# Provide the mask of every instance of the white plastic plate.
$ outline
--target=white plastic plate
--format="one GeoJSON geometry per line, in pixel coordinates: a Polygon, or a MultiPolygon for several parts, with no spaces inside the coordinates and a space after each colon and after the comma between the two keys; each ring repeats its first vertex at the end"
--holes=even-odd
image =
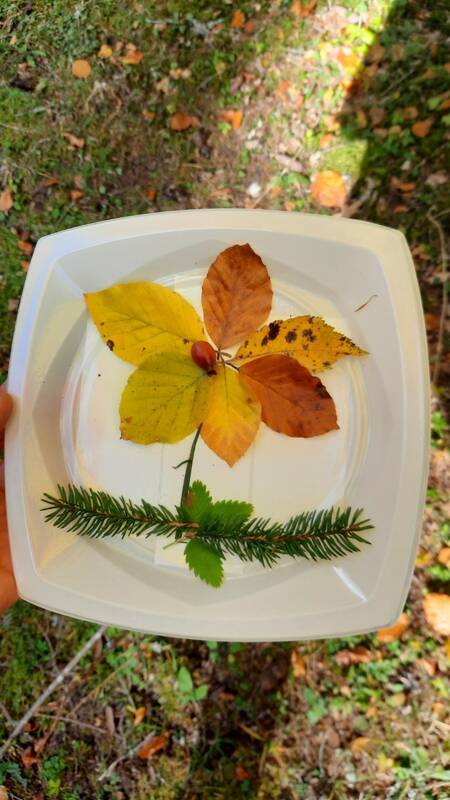
{"type": "Polygon", "coordinates": [[[209,210],[159,213],[94,224],[45,237],[38,242],[28,274],[15,333],[8,384],[16,405],[6,438],[7,507],[14,567],[20,594],[26,600],[64,614],[165,635],[219,640],[287,640],[339,636],[371,630],[394,622],[403,607],[410,581],[423,511],[428,455],[428,362],[420,299],[413,264],[403,235],[393,230],[367,223],[329,217],[254,210],[209,210]],[[271,319],[306,313],[320,315],[371,353],[366,358],[343,359],[321,377],[336,402],[340,430],[308,440],[289,439],[262,426],[250,451],[232,470],[200,442],[192,476],[205,482],[215,498],[250,499],[257,514],[281,521],[305,509],[343,503],[363,508],[376,526],[362,552],[327,563],[285,559],[273,570],[228,558],[225,584],[218,590],[205,585],[189,573],[177,548],[163,549],[161,541],[139,539],[94,541],[61,531],[44,522],[40,500],[44,492],[54,492],[57,483],[77,482],[113,493],[170,505],[178,503],[183,475],[172,468],[187,456],[190,444],[140,446],[119,440],[118,407],[121,392],[132,367],[107,350],[87,316],[83,295],[119,282],[150,279],[177,289],[201,311],[199,290],[208,266],[224,247],[248,241],[267,265],[275,288],[271,319]]]}

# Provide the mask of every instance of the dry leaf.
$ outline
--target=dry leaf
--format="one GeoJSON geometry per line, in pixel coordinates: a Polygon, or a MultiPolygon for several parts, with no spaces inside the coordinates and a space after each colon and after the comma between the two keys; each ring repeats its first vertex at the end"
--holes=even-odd
{"type": "Polygon", "coordinates": [[[105,708],[105,719],[106,729],[109,735],[112,736],[115,734],[116,727],[115,726],[114,712],[112,707],[108,704],[105,708]]]}
{"type": "Polygon", "coordinates": [[[149,355],[162,352],[180,352],[190,357],[190,349],[193,343],[205,339],[202,323],[193,307],[178,293],[158,284],[143,282],[136,282],[125,284],[118,284],[108,289],[95,293],[86,293],[85,300],[90,314],[100,334],[110,349],[118,356],[126,361],[139,366],[149,355]],[[138,326],[139,336],[135,333],[138,326]]]}
{"type": "Polygon", "coordinates": [[[241,367],[239,374],[245,386],[257,397],[261,404],[263,421],[273,430],[294,437],[309,437],[322,434],[338,428],[335,405],[333,400],[319,379],[313,376],[294,359],[281,355],[271,355],[248,362],[241,367]]]}
{"type": "Polygon", "coordinates": [[[286,200],[283,205],[285,211],[290,212],[294,211],[295,209],[295,202],[288,200],[286,200]]]}
{"type": "Polygon", "coordinates": [[[235,776],[236,780],[241,781],[247,780],[251,777],[247,770],[243,767],[239,765],[238,764],[235,768],[235,776]]]}
{"type": "Polygon", "coordinates": [[[282,80],[278,85],[275,90],[276,93],[285,96],[287,91],[292,87],[292,83],[290,80],[286,79],[287,80],[282,80]]]}
{"type": "Polygon", "coordinates": [[[433,677],[436,671],[436,666],[435,662],[429,660],[429,659],[422,658],[417,660],[416,664],[427,673],[429,677],[433,677]]]}
{"type": "Polygon", "coordinates": [[[143,118],[150,121],[154,119],[156,115],[155,112],[147,110],[148,109],[143,109],[142,114],[143,118]]]}
{"type": "Polygon", "coordinates": [[[374,107],[370,109],[369,113],[371,121],[374,126],[379,126],[381,122],[385,119],[386,115],[385,109],[377,107],[374,107]]]}
{"type": "Polygon", "coordinates": [[[88,61],[83,59],[76,59],[72,64],[72,75],[78,78],[83,79],[87,78],[91,74],[92,69],[88,61]]]}
{"type": "Polygon", "coordinates": [[[270,197],[271,199],[275,199],[280,195],[281,191],[281,187],[282,186],[276,185],[272,187],[270,191],[270,197]]]}
{"type": "Polygon", "coordinates": [[[448,98],[443,100],[439,107],[440,110],[446,110],[450,108],[450,98],[448,98]]]}
{"type": "Polygon", "coordinates": [[[360,645],[351,650],[345,649],[340,651],[335,654],[335,659],[339,666],[349,666],[353,664],[364,663],[368,663],[372,661],[374,657],[370,650],[360,645]]]}
{"type": "Polygon", "coordinates": [[[260,424],[261,416],[261,407],[259,402],[252,397],[242,384],[236,371],[220,364],[217,368],[217,375],[211,379],[212,387],[209,408],[202,425],[201,435],[207,446],[232,467],[245,453],[254,440],[260,424]]]}
{"type": "Polygon", "coordinates": [[[367,127],[368,122],[367,117],[364,111],[362,110],[358,110],[356,115],[357,123],[359,129],[363,129],[367,127]]]}
{"type": "Polygon", "coordinates": [[[209,405],[212,386],[212,381],[205,371],[197,366],[190,356],[176,351],[157,353],[147,358],[140,367],[131,374],[122,394],[120,405],[121,433],[122,438],[141,444],[150,444],[154,442],[174,443],[183,439],[196,430],[205,418],[209,405]]]}
{"type": "Polygon", "coordinates": [[[222,110],[218,115],[220,119],[227,122],[231,125],[233,129],[237,129],[241,126],[243,119],[243,112],[240,110],[227,109],[229,110],[222,110]]]}
{"type": "Polygon", "coordinates": [[[126,45],[126,54],[121,58],[121,62],[126,65],[136,65],[140,63],[144,57],[144,53],[136,48],[136,46],[130,43],[126,45]]]}
{"type": "Polygon", "coordinates": [[[303,18],[309,16],[314,10],[317,4],[317,0],[294,0],[291,6],[291,12],[295,16],[299,18],[303,18]]]}
{"type": "Polygon", "coordinates": [[[161,750],[168,744],[169,734],[166,732],[161,735],[156,735],[152,734],[144,740],[144,742],[136,755],[142,760],[146,760],[161,750]]]}
{"type": "Polygon", "coordinates": [[[156,197],[157,192],[156,189],[148,189],[146,193],[146,195],[150,202],[154,202],[156,197]]]}
{"type": "Polygon", "coordinates": [[[386,52],[386,48],[380,44],[377,43],[371,46],[366,58],[369,62],[373,63],[377,63],[381,61],[384,57],[386,52]]]}
{"type": "Polygon", "coordinates": [[[8,796],[9,797],[7,788],[3,785],[0,785],[0,800],[8,800],[8,796]]]}
{"type": "Polygon", "coordinates": [[[361,60],[359,56],[348,48],[342,48],[337,54],[337,60],[342,66],[349,74],[353,75],[357,72],[361,65],[361,60]]]}
{"type": "Polygon", "coordinates": [[[73,202],[75,202],[80,199],[83,195],[83,192],[78,189],[71,189],[70,192],[70,197],[73,202]]]}
{"type": "Polygon", "coordinates": [[[73,177],[73,183],[76,188],[82,191],[84,184],[82,175],[78,174],[73,177]]]}
{"type": "Polygon", "coordinates": [[[269,314],[272,303],[272,289],[269,274],[262,260],[253,250],[249,244],[232,246],[221,252],[210,267],[203,283],[202,292],[202,301],[205,324],[209,334],[216,345],[223,348],[235,345],[263,323],[269,314]]]}
{"type": "Polygon", "coordinates": [[[245,33],[250,34],[254,33],[254,32],[256,28],[256,22],[253,20],[249,20],[244,24],[244,29],[245,33]]]}
{"type": "Polygon", "coordinates": [[[328,368],[337,360],[345,356],[358,356],[367,355],[366,351],[358,347],[347,337],[333,328],[319,317],[305,316],[300,316],[285,320],[274,321],[249,336],[234,356],[233,361],[237,362],[246,361],[252,358],[273,354],[287,355],[295,359],[303,366],[313,372],[320,372],[328,368]]]}
{"type": "Polygon", "coordinates": [[[30,263],[30,261],[25,260],[21,260],[20,263],[20,265],[23,271],[26,272],[28,271],[30,263]]]}
{"type": "Polygon", "coordinates": [[[27,769],[34,765],[39,763],[39,758],[35,754],[32,746],[28,747],[22,752],[20,757],[22,762],[23,766],[27,769]]]}
{"type": "Polygon", "coordinates": [[[400,114],[404,120],[411,120],[417,118],[418,114],[418,112],[417,108],[410,106],[404,108],[400,110],[400,114]]]}
{"type": "Polygon", "coordinates": [[[107,59],[111,57],[113,52],[112,48],[106,44],[102,44],[98,52],[98,57],[105,59],[107,59]]]}
{"type": "Polygon", "coordinates": [[[9,188],[5,188],[0,194],[0,212],[7,214],[13,205],[13,196],[12,192],[9,188]]]}
{"type": "Polygon", "coordinates": [[[407,213],[409,210],[408,206],[400,204],[394,207],[393,212],[395,214],[400,214],[407,213]]]}
{"type": "Polygon", "coordinates": [[[428,135],[432,126],[435,121],[431,117],[424,120],[420,120],[413,124],[411,130],[414,135],[419,138],[423,138],[428,135]]]}
{"type": "Polygon", "coordinates": [[[372,743],[372,741],[370,737],[361,736],[354,739],[350,744],[350,748],[353,753],[359,753],[368,751],[372,743]]]}
{"type": "Polygon", "coordinates": [[[200,123],[199,119],[197,117],[186,114],[182,112],[177,112],[170,118],[170,128],[175,131],[183,131],[192,127],[199,127],[200,123]]]}
{"type": "Polygon", "coordinates": [[[144,706],[140,706],[142,707],[137,708],[134,715],[134,725],[135,727],[139,725],[143,720],[146,715],[146,707],[144,706]]]}
{"type": "Polygon", "coordinates": [[[389,701],[389,705],[393,707],[400,707],[404,705],[406,701],[406,695],[402,692],[397,692],[391,697],[389,701]]]}
{"type": "Polygon", "coordinates": [[[311,193],[313,198],[319,205],[330,208],[335,207],[342,207],[345,202],[348,193],[347,186],[342,176],[336,172],[331,170],[327,170],[322,172],[318,173],[311,186],[311,193]]]}
{"type": "Polygon", "coordinates": [[[409,619],[406,613],[402,612],[396,623],[392,626],[385,628],[379,629],[376,634],[379,641],[383,643],[389,643],[400,638],[409,625],[409,619]]]}
{"type": "Polygon", "coordinates": [[[295,678],[302,678],[306,676],[306,663],[304,658],[300,652],[296,649],[293,649],[291,655],[291,664],[293,673],[295,678]]]}
{"type": "Polygon", "coordinates": [[[334,142],[335,138],[333,134],[331,133],[327,133],[322,135],[319,141],[319,148],[324,149],[334,142]]]}
{"type": "Polygon", "coordinates": [[[429,593],[424,597],[423,606],[425,617],[428,624],[434,632],[441,636],[450,636],[450,596],[439,593],[429,593]]]}
{"type": "Polygon", "coordinates": [[[28,256],[32,254],[34,247],[34,245],[30,242],[26,241],[18,240],[18,246],[21,252],[28,256]]]}
{"type": "MultiPolygon", "coordinates": [[[[445,547],[440,550],[440,551],[438,555],[438,559],[439,563],[440,563],[449,568],[450,568],[450,547],[445,547]]],[[[436,319],[437,327],[439,327],[439,322],[437,318],[436,319]]]]}
{"type": "Polygon", "coordinates": [[[404,193],[408,193],[413,191],[416,187],[416,182],[405,182],[393,176],[391,179],[391,186],[395,189],[397,189],[404,193]]]}
{"type": "Polygon", "coordinates": [[[72,134],[67,132],[66,131],[63,135],[73,147],[82,148],[84,147],[85,141],[83,138],[79,138],[72,134]]]}
{"type": "Polygon", "coordinates": [[[245,22],[245,15],[240,9],[236,9],[233,13],[231,21],[231,27],[235,29],[242,27],[242,26],[245,22]]]}

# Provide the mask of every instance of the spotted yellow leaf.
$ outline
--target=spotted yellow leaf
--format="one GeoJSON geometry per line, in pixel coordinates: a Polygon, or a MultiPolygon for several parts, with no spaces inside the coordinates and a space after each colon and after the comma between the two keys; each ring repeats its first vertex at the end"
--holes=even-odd
{"type": "Polygon", "coordinates": [[[186,437],[198,427],[205,417],[210,399],[212,379],[192,361],[189,355],[177,352],[166,352],[152,355],[130,376],[122,395],[120,406],[121,430],[122,438],[141,444],[149,444],[155,442],[174,443],[186,437]]]}
{"type": "Polygon", "coordinates": [[[211,380],[212,386],[210,403],[203,423],[201,435],[206,444],[222,459],[232,466],[243,456],[255,438],[261,420],[261,404],[247,390],[239,379],[239,373],[230,368],[219,364],[216,376],[211,380]]]}
{"type": "Polygon", "coordinates": [[[85,294],[86,303],[91,316],[100,334],[110,349],[119,357],[138,366],[152,354],[167,351],[189,354],[193,342],[204,338],[203,326],[195,310],[188,301],[176,292],[159,284],[144,282],[137,282],[116,285],[103,291],[85,294]]]}
{"type": "Polygon", "coordinates": [[[293,357],[303,366],[313,372],[319,372],[330,367],[337,360],[345,355],[361,356],[368,353],[356,345],[347,337],[336,330],[319,317],[309,316],[299,316],[283,321],[274,321],[247,337],[243,344],[238,350],[233,360],[235,364],[266,355],[281,354],[293,357]]]}

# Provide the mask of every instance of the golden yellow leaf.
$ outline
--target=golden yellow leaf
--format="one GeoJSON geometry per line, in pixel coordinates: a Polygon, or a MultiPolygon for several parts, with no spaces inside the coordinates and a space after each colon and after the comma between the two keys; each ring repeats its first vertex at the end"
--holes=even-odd
{"type": "Polygon", "coordinates": [[[173,443],[179,441],[195,431],[203,420],[207,412],[211,391],[212,381],[205,371],[196,366],[190,356],[179,352],[161,352],[150,356],[130,377],[122,394],[120,406],[121,430],[122,438],[141,444],[150,444],[154,442],[173,443]]]}
{"type": "Polygon", "coordinates": [[[450,596],[445,594],[437,593],[429,593],[424,597],[423,604],[424,612],[426,620],[435,633],[442,636],[450,636],[450,596]]]}
{"type": "Polygon", "coordinates": [[[353,753],[358,753],[365,752],[369,749],[372,744],[372,738],[368,737],[361,736],[354,739],[350,744],[350,748],[353,753]]]}
{"type": "Polygon", "coordinates": [[[100,334],[110,349],[121,358],[138,366],[151,354],[167,351],[189,354],[193,342],[204,339],[203,326],[196,312],[189,302],[176,292],[158,284],[145,282],[119,284],[105,290],[85,295],[86,304],[100,334]]]}
{"type": "Polygon", "coordinates": [[[400,638],[403,633],[409,626],[409,616],[403,611],[394,625],[386,628],[379,629],[376,634],[379,641],[383,643],[389,643],[400,638]]]}
{"type": "Polygon", "coordinates": [[[301,364],[313,372],[320,372],[330,367],[335,361],[344,356],[361,356],[367,354],[364,350],[355,345],[349,338],[337,331],[326,323],[320,317],[300,316],[282,321],[274,321],[249,336],[234,357],[233,362],[247,361],[260,356],[272,354],[283,354],[294,358],[301,364]]]}
{"type": "Polygon", "coordinates": [[[217,375],[211,380],[212,386],[210,402],[206,416],[203,422],[201,435],[206,444],[222,459],[232,466],[243,456],[255,438],[261,419],[261,407],[259,401],[253,398],[241,383],[237,371],[220,364],[217,369],[217,375]]]}
{"type": "Polygon", "coordinates": [[[107,59],[111,57],[113,52],[111,47],[106,44],[102,44],[100,48],[98,53],[98,57],[105,59],[107,59]]]}
{"type": "Polygon", "coordinates": [[[136,709],[134,716],[134,726],[138,726],[143,720],[146,715],[146,708],[145,706],[141,706],[136,709]]]}
{"type": "Polygon", "coordinates": [[[85,79],[90,75],[91,71],[91,67],[88,61],[83,59],[76,59],[72,64],[72,72],[73,76],[81,79],[85,79]]]}

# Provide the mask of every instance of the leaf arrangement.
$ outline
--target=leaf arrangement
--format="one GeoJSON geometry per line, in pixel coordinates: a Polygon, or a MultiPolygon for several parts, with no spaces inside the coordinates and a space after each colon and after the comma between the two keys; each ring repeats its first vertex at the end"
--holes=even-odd
{"type": "Polygon", "coordinates": [[[370,521],[364,518],[362,510],[338,509],[304,512],[283,523],[252,516],[253,508],[251,504],[234,500],[213,502],[207,486],[196,480],[190,488],[184,504],[172,511],[161,505],[153,505],[144,500],[137,504],[123,497],[117,498],[103,492],[72,486],[65,488],[59,485],[57,497],[47,494],[43,495],[43,509],[46,521],[60,528],[94,538],[156,535],[169,537],[176,542],[186,544],[184,552],[186,563],[197,577],[214,587],[220,586],[223,581],[223,560],[228,553],[248,562],[258,561],[265,567],[272,567],[282,556],[301,557],[314,560],[335,558],[357,551],[361,543],[368,543],[362,534],[372,528],[370,521]]]}
{"type": "Polygon", "coordinates": [[[42,498],[46,520],[58,527],[89,537],[157,535],[171,537],[173,542],[183,543],[186,563],[196,576],[216,588],[223,582],[223,560],[228,553],[247,561],[257,561],[271,568],[282,556],[329,559],[357,551],[365,540],[360,533],[373,528],[360,509],[335,509],[305,512],[282,524],[254,516],[251,504],[237,501],[213,501],[204,483],[190,483],[194,453],[200,434],[205,444],[231,467],[249,450],[262,421],[272,430],[291,437],[312,437],[339,429],[334,401],[315,373],[324,371],[344,356],[362,356],[366,352],[318,317],[304,316],[266,322],[272,306],[273,291],[267,267],[248,244],[231,246],[219,254],[207,272],[202,289],[204,324],[211,341],[207,341],[204,327],[194,308],[180,294],[156,283],[138,282],[118,285],[84,296],[89,312],[105,343],[116,356],[137,366],[123,390],[120,404],[121,438],[137,443],[177,442],[196,431],[186,469],[180,503],[174,511],[143,501],[139,504],[92,489],[59,486],[57,497],[47,494],[42,498]]]}

